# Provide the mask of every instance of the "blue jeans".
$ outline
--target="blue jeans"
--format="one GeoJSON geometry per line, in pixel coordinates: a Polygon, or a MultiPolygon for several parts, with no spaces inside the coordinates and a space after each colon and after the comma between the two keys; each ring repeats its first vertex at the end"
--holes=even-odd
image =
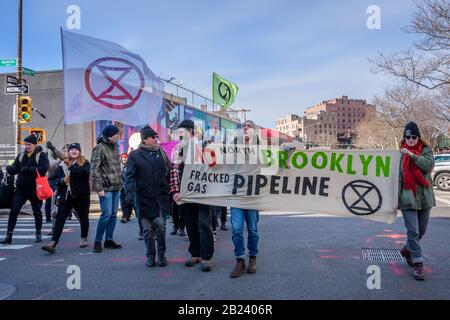
{"type": "Polygon", "coordinates": [[[423,263],[424,259],[422,255],[422,249],[420,244],[421,238],[425,235],[427,228],[431,211],[431,208],[420,210],[402,210],[404,221],[407,231],[407,242],[405,246],[411,253],[412,258],[414,263],[423,263]]]}
{"type": "Polygon", "coordinates": [[[111,192],[105,192],[105,196],[99,198],[101,210],[102,213],[98,222],[96,234],[96,242],[102,242],[104,234],[106,230],[106,240],[113,240],[113,235],[116,225],[118,208],[120,200],[120,191],[113,191],[111,192]]]}
{"type": "Polygon", "coordinates": [[[244,224],[244,220],[247,226],[248,233],[248,237],[247,246],[250,256],[257,256],[258,252],[258,243],[259,237],[257,225],[259,220],[259,211],[254,210],[250,210],[235,208],[231,208],[232,239],[234,244],[235,248],[234,252],[237,259],[245,259],[245,246],[243,232],[244,224]]]}

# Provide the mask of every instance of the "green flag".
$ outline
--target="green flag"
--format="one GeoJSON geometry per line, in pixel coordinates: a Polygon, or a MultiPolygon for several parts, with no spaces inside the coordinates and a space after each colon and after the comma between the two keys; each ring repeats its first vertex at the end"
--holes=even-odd
{"type": "Polygon", "coordinates": [[[235,97],[239,89],[237,85],[229,81],[224,79],[217,74],[213,72],[213,102],[222,105],[225,107],[229,107],[234,103],[235,97]]]}

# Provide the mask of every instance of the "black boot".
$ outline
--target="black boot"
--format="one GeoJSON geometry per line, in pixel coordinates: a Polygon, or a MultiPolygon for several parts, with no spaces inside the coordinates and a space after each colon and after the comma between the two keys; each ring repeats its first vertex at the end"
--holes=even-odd
{"type": "Polygon", "coordinates": [[[37,243],[42,242],[42,240],[41,231],[37,231],[36,234],[36,238],[35,242],[37,243]]]}
{"type": "Polygon", "coordinates": [[[6,244],[10,245],[12,242],[12,236],[13,234],[11,233],[7,233],[6,237],[2,242],[1,240],[0,244],[6,244]]]}

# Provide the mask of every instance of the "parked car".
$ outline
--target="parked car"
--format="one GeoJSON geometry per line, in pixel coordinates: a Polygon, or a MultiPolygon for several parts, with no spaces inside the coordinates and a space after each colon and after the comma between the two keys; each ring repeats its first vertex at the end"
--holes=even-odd
{"type": "Polygon", "coordinates": [[[448,154],[443,154],[435,155],[435,166],[432,171],[431,176],[435,186],[440,190],[445,191],[450,191],[450,153],[446,153],[448,154]]]}

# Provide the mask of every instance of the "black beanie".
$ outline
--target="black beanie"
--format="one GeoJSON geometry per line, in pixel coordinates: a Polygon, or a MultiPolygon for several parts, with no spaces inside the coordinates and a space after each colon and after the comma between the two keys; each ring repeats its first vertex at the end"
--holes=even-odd
{"type": "Polygon", "coordinates": [[[421,137],[419,129],[416,123],[414,122],[409,122],[406,126],[404,132],[404,137],[407,136],[412,136],[410,135],[421,137]]]}
{"type": "Polygon", "coordinates": [[[36,135],[32,134],[28,136],[24,139],[24,142],[30,143],[36,145],[37,145],[37,139],[36,135]]]}
{"type": "Polygon", "coordinates": [[[80,151],[81,153],[81,147],[79,143],[73,143],[68,146],[68,151],[70,151],[72,149],[76,149],[80,151]]]}
{"type": "Polygon", "coordinates": [[[145,140],[150,137],[156,136],[159,134],[149,126],[144,126],[140,131],[141,136],[141,140],[145,140]]]}
{"type": "Polygon", "coordinates": [[[184,120],[180,123],[179,128],[191,129],[194,130],[195,125],[193,121],[188,119],[186,120],[184,120]]]}
{"type": "Polygon", "coordinates": [[[109,125],[105,127],[102,132],[103,136],[106,136],[104,137],[109,138],[119,133],[120,132],[119,128],[113,125],[109,125]]]}

